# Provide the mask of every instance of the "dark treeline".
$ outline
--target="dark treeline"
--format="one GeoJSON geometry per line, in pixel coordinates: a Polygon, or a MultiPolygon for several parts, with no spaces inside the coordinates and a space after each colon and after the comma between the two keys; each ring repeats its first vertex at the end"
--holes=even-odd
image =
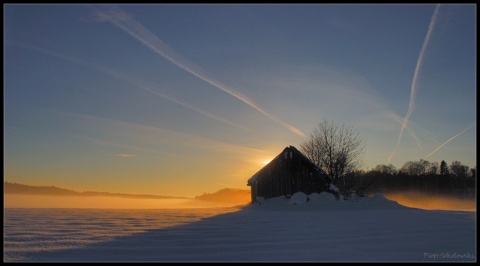
{"type": "Polygon", "coordinates": [[[444,160],[439,164],[435,162],[432,163],[424,160],[418,161],[410,161],[404,164],[400,169],[396,169],[393,165],[378,165],[370,171],[354,171],[346,174],[336,179],[335,183],[346,196],[353,191],[361,195],[379,193],[385,194],[403,192],[418,192],[467,199],[471,199],[475,198],[476,186],[476,167],[470,168],[458,161],[453,161],[449,166],[444,160]]]}

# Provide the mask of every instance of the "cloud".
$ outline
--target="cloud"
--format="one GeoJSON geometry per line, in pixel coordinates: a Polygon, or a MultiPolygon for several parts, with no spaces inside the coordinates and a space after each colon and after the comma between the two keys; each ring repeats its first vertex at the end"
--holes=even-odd
{"type": "MultiPolygon", "coordinates": [[[[94,138],[82,136],[77,136],[77,137],[88,140],[92,143],[94,144],[101,145],[106,145],[124,148],[139,151],[152,153],[164,155],[168,155],[173,156],[174,154],[166,152],[143,148],[134,146],[115,143],[114,142],[101,140],[94,138]]],[[[124,157],[132,157],[136,155],[126,154],[114,154],[115,156],[124,157]]]]}
{"type": "Polygon", "coordinates": [[[165,93],[161,93],[153,89],[152,87],[142,84],[142,82],[126,75],[122,74],[117,71],[103,67],[99,67],[99,70],[131,84],[138,88],[156,95],[168,100],[176,104],[206,116],[210,118],[224,123],[243,130],[250,132],[255,133],[254,131],[248,128],[216,115],[210,113],[206,111],[201,110],[191,105],[172,96],[166,95],[165,93]]]}
{"type": "Polygon", "coordinates": [[[294,133],[303,137],[306,135],[303,132],[272,114],[271,114],[262,108],[252,100],[233,89],[211,78],[196,66],[178,54],[145,27],[115,5],[99,5],[97,6],[92,6],[96,16],[99,21],[107,21],[124,31],[161,56],[180,68],[226,93],[238,99],[267,117],[273,121],[287,128],[294,133]]]}
{"type": "Polygon", "coordinates": [[[176,158],[186,155],[199,154],[204,157],[208,154],[215,154],[223,158],[249,163],[259,159],[276,155],[272,151],[242,145],[238,145],[192,134],[191,133],[168,129],[93,115],[82,114],[36,107],[18,105],[16,109],[25,110],[26,115],[34,113],[44,118],[42,121],[43,127],[31,128],[25,125],[21,127],[14,125],[6,125],[6,128],[23,131],[32,134],[54,133],[58,137],[57,133],[66,137],[80,139],[91,145],[122,148],[118,154],[130,154],[138,156],[138,152],[147,153],[176,158]]]}
{"type": "Polygon", "coordinates": [[[80,59],[74,57],[44,49],[27,44],[13,41],[6,41],[7,44],[19,46],[45,54],[61,59],[66,61],[84,66],[94,70],[114,77],[118,79],[126,82],[134,86],[139,89],[143,90],[161,97],[183,107],[206,116],[210,118],[227,124],[232,126],[252,133],[257,133],[253,131],[253,130],[238,124],[226,119],[203,110],[201,110],[187,103],[176,98],[157,91],[150,86],[144,84],[139,80],[110,68],[105,67],[97,64],[80,59]]]}
{"type": "Polygon", "coordinates": [[[395,148],[388,158],[388,162],[390,163],[397,151],[400,146],[401,141],[405,128],[407,127],[408,121],[415,107],[415,102],[416,90],[418,79],[422,65],[425,52],[427,47],[430,40],[431,34],[434,28],[439,11],[440,5],[437,5],[432,16],[427,33],[424,40],[417,62],[417,64],[415,69],[411,87],[411,92],[409,105],[406,116],[405,116],[401,127],[399,136],[397,142],[397,144],[395,148]]]}
{"type": "Polygon", "coordinates": [[[114,156],[126,158],[130,157],[134,157],[136,155],[130,154],[120,153],[122,154],[113,154],[114,156]]]}
{"type": "Polygon", "coordinates": [[[88,127],[97,128],[98,125],[102,125],[110,131],[115,132],[116,137],[123,138],[123,136],[130,140],[138,140],[140,144],[134,145],[128,145],[121,143],[119,139],[117,142],[101,140],[96,138],[81,136],[77,136],[90,141],[94,144],[101,145],[107,145],[125,148],[139,151],[175,156],[179,154],[153,150],[150,146],[155,145],[173,145],[175,150],[180,152],[185,150],[181,146],[191,149],[196,149],[203,152],[210,152],[222,154],[228,156],[233,156],[244,161],[261,156],[272,156],[271,152],[260,149],[252,148],[223,142],[178,131],[171,130],[129,122],[89,115],[68,113],[62,113],[74,116],[88,124],[88,127]],[[150,145],[148,148],[142,148],[143,145],[150,145]]]}

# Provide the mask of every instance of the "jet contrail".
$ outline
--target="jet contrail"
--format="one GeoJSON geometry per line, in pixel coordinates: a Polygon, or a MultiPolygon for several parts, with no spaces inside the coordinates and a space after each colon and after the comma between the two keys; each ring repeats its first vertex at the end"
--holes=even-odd
{"type": "Polygon", "coordinates": [[[436,5],[436,6],[430,22],[428,30],[422,46],[414,73],[413,82],[412,80],[411,90],[410,101],[407,113],[403,121],[399,136],[397,142],[397,144],[394,150],[388,158],[388,162],[390,163],[400,145],[401,140],[403,136],[404,131],[408,123],[408,121],[414,109],[417,80],[420,72],[423,61],[424,54],[434,28],[439,11],[440,5],[436,5]]]}
{"type": "Polygon", "coordinates": [[[473,124],[471,125],[467,128],[461,132],[454,136],[449,139],[442,144],[429,154],[425,157],[425,159],[432,155],[441,148],[449,142],[454,139],[461,135],[475,125],[473,124]]]}
{"type": "Polygon", "coordinates": [[[303,137],[306,135],[303,132],[279,118],[271,114],[264,110],[247,97],[219,82],[212,79],[200,71],[199,68],[175,52],[156,36],[141,24],[132,18],[126,13],[118,7],[113,5],[102,5],[100,6],[92,6],[98,19],[102,21],[108,21],[132,36],[152,50],[178,67],[184,70],[243,102],[272,120],[285,127],[296,134],[303,137]]]}

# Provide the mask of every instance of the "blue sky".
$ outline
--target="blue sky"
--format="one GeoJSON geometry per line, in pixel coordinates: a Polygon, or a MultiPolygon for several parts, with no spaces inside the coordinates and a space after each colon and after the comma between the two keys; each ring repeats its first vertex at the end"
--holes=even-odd
{"type": "Polygon", "coordinates": [[[368,170],[379,164],[392,164],[399,169],[405,162],[423,159],[433,162],[457,160],[471,167],[476,167],[476,5],[407,5],[292,5],[187,5],[10,5],[4,5],[4,129],[5,181],[37,185],[55,185],[73,189],[192,196],[226,187],[246,188],[246,180],[288,145],[296,146],[324,119],[356,128],[366,143],[362,167],[368,170]]]}

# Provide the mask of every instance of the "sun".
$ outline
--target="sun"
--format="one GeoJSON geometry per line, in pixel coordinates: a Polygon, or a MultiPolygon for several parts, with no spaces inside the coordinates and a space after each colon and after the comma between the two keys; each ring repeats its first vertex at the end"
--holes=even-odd
{"type": "Polygon", "coordinates": [[[263,160],[260,162],[262,165],[266,165],[271,162],[272,159],[266,159],[268,160],[263,160]]]}

